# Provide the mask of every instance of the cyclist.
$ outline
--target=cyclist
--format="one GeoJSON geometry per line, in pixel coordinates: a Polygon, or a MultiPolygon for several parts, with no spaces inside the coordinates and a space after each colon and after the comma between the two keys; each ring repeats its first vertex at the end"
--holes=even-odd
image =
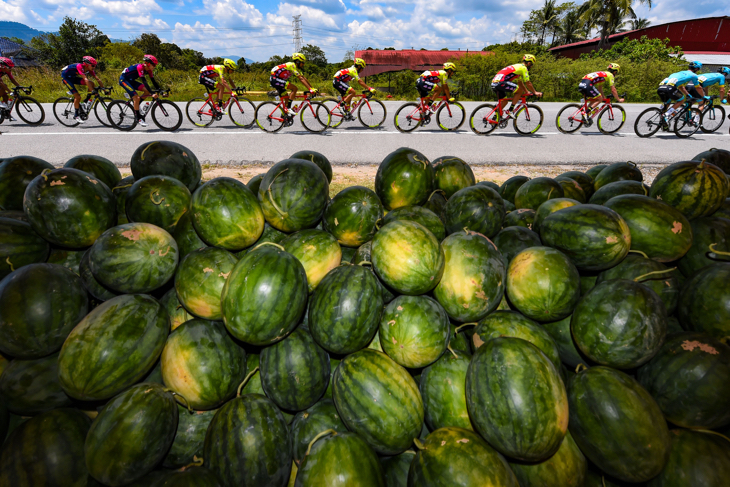
{"type": "Polygon", "coordinates": [[[596,108],[604,98],[603,89],[603,82],[610,88],[615,99],[619,102],[624,102],[624,99],[619,97],[615,85],[615,77],[620,71],[620,66],[616,63],[610,63],[605,71],[601,71],[590,73],[584,76],[578,87],[579,90],[586,100],[590,101],[589,108],[589,112],[591,115],[596,108]]]}
{"type": "Polygon", "coordinates": [[[448,97],[448,101],[452,103],[456,100],[450,96],[449,88],[447,80],[453,76],[457,68],[454,63],[448,62],[443,65],[443,70],[433,71],[425,71],[421,74],[416,83],[416,87],[422,100],[427,106],[431,106],[434,98],[442,95],[448,97]]]}
{"type": "Polygon", "coordinates": [[[492,81],[491,88],[497,93],[499,101],[499,111],[501,112],[507,102],[507,93],[514,93],[512,97],[511,104],[507,112],[507,118],[511,117],[513,110],[523,93],[534,94],[542,97],[542,93],[536,91],[529,78],[529,71],[536,61],[536,56],[529,54],[523,55],[523,63],[514,64],[504,68],[497,73],[492,81]]]}
{"type": "MultiPolygon", "coordinates": [[[[727,103],[725,87],[726,78],[730,76],[730,68],[726,67],[720,67],[716,73],[706,73],[698,76],[699,85],[701,86],[705,95],[707,95],[710,87],[717,84],[720,90],[720,98],[725,105],[727,103]]],[[[694,85],[692,84],[688,84],[687,89],[690,95],[695,98],[701,98],[694,85]]],[[[705,101],[703,101],[698,108],[702,109],[705,106],[705,101]]]]}
{"type": "Polygon", "coordinates": [[[92,56],[84,56],[81,63],[70,64],[64,67],[61,72],[62,81],[67,87],[74,98],[74,107],[75,111],[74,120],[81,125],[84,121],[79,115],[80,101],[81,97],[75,85],[86,85],[88,92],[84,102],[88,102],[95,87],[94,82],[90,80],[87,74],[89,74],[98,81],[99,87],[103,88],[103,84],[99,77],[95,73],[94,69],[97,65],[97,61],[92,56]]]}
{"type": "Polygon", "coordinates": [[[697,86],[699,83],[697,72],[702,69],[702,63],[697,61],[691,61],[688,66],[688,70],[683,71],[672,74],[663,80],[657,90],[657,92],[662,102],[666,104],[673,100],[675,103],[670,108],[666,110],[665,115],[669,119],[683,103],[686,96],[692,97],[687,90],[686,86],[690,83],[694,84],[700,97],[704,97],[704,92],[701,86],[697,86]]]}
{"type": "MultiPolygon", "coordinates": [[[[12,70],[15,66],[14,62],[10,59],[6,57],[0,57],[0,97],[2,98],[2,102],[0,102],[0,108],[7,109],[9,100],[9,93],[10,91],[3,80],[3,76],[7,76],[10,81],[16,86],[20,86],[13,76],[12,74],[12,70]]],[[[9,117],[9,121],[14,122],[15,120],[10,113],[9,117]]]]}
{"type": "Polygon", "coordinates": [[[366,66],[366,62],[360,58],[356,58],[353,65],[349,68],[344,68],[340,70],[334,75],[333,82],[333,87],[341,94],[344,104],[344,110],[346,118],[349,114],[350,104],[355,94],[355,89],[348,84],[352,80],[356,80],[365,89],[373,93],[377,90],[369,87],[360,79],[359,74],[366,66]]]}
{"type": "Polygon", "coordinates": [[[295,114],[291,109],[291,102],[296,96],[298,88],[294,83],[289,80],[292,75],[296,76],[312,94],[317,92],[303,75],[300,71],[303,67],[306,60],[305,55],[298,52],[292,53],[292,61],[287,63],[275,66],[270,73],[270,85],[275,88],[284,103],[287,114],[291,116],[295,114]],[[290,93],[286,92],[290,89],[290,93]]]}
{"type": "Polygon", "coordinates": [[[134,109],[139,125],[147,128],[147,124],[139,109],[141,98],[149,97],[158,98],[156,93],[153,95],[145,77],[149,77],[156,89],[161,89],[153,74],[154,69],[159,63],[156,57],[147,53],[143,58],[143,63],[132,65],[124,69],[121,74],[119,80],[119,85],[127,92],[134,103],[134,109]],[[142,97],[138,96],[138,91],[143,92],[142,97]]]}
{"type": "Polygon", "coordinates": [[[229,76],[238,67],[235,61],[225,58],[222,65],[206,65],[200,71],[199,79],[198,83],[204,85],[208,92],[215,90],[215,99],[217,106],[214,105],[214,110],[221,112],[223,103],[222,97],[225,89],[232,91],[231,96],[236,96],[235,90],[236,88],[235,83],[229,76]]]}

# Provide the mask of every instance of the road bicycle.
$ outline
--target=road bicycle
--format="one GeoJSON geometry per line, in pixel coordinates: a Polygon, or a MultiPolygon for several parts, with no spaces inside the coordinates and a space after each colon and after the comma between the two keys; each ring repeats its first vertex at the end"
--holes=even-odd
{"type": "Polygon", "coordinates": [[[277,132],[284,127],[288,127],[292,125],[296,114],[299,114],[301,122],[305,129],[311,132],[316,133],[322,132],[328,128],[330,121],[329,112],[323,103],[316,101],[311,101],[311,98],[319,95],[315,92],[309,91],[301,95],[297,95],[296,98],[300,98],[304,100],[296,106],[292,105],[293,114],[288,114],[283,99],[276,102],[264,102],[258,105],[255,114],[256,122],[259,127],[266,132],[273,133],[277,132]]]}
{"type": "Polygon", "coordinates": [[[717,105],[713,102],[720,97],[717,95],[712,95],[709,100],[705,101],[704,107],[700,109],[702,113],[702,122],[700,130],[705,133],[712,133],[718,130],[724,123],[726,111],[721,105],[717,105]]]}
{"type": "Polygon", "coordinates": [[[220,121],[227,112],[231,121],[238,127],[246,128],[250,128],[254,125],[256,108],[252,101],[244,97],[246,90],[245,88],[238,88],[233,91],[237,94],[233,97],[233,92],[225,92],[224,95],[230,95],[221,108],[218,106],[213,98],[214,93],[209,91],[202,97],[198,97],[189,101],[186,106],[186,113],[187,117],[192,124],[199,127],[208,127],[215,121],[220,121]],[[215,112],[213,108],[215,105],[215,112]]]}
{"type": "Polygon", "coordinates": [[[369,128],[376,128],[381,126],[385,121],[387,114],[387,110],[384,104],[377,99],[373,99],[374,94],[367,90],[359,94],[355,95],[355,101],[351,105],[350,110],[346,113],[344,109],[344,102],[340,96],[336,99],[323,100],[322,104],[325,106],[326,112],[316,114],[322,123],[328,115],[330,118],[329,128],[336,128],[346,121],[352,121],[359,120],[362,125],[369,128]]]}
{"type": "MultiPolygon", "coordinates": [[[[178,129],[182,122],[182,114],[180,109],[174,102],[162,99],[170,96],[170,89],[164,90],[151,90],[152,94],[158,94],[158,97],[146,102],[140,102],[140,113],[143,118],[149,113],[151,113],[153,122],[163,131],[174,131],[178,129]]],[[[109,106],[108,113],[108,117],[111,124],[114,128],[123,131],[131,131],[137,126],[138,122],[134,109],[134,101],[130,99],[128,100],[116,100],[109,106]]],[[[140,95],[141,100],[147,97],[145,95],[140,95]]],[[[130,96],[125,93],[126,98],[130,96]]]]}
{"type": "MultiPolygon", "coordinates": [[[[115,100],[109,96],[112,91],[111,87],[107,88],[97,87],[90,93],[90,97],[87,101],[80,103],[79,110],[79,116],[83,121],[87,120],[93,111],[95,116],[102,125],[107,126],[111,126],[107,115],[110,104],[115,100]]],[[[69,127],[79,126],[80,122],[74,120],[75,114],[74,101],[74,97],[60,97],[53,102],[53,110],[55,118],[63,125],[69,127]]],[[[68,91],[67,94],[72,95],[68,91]]]]}
{"type": "Polygon", "coordinates": [[[680,138],[686,138],[692,135],[698,131],[702,124],[702,113],[699,109],[692,107],[693,98],[689,98],[680,109],[674,112],[671,116],[667,117],[666,112],[669,106],[675,102],[670,100],[662,104],[661,108],[653,107],[645,110],[638,116],[634,124],[634,130],[637,136],[644,138],[650,137],[660,130],[667,132],[672,131],[680,138]]]}
{"type": "Polygon", "coordinates": [[[0,125],[6,119],[10,119],[13,108],[15,108],[17,114],[22,121],[32,126],[40,125],[45,120],[45,113],[41,104],[33,98],[29,96],[32,92],[32,86],[28,87],[17,86],[13,88],[9,95],[9,99],[6,108],[0,109],[0,125]]]}
{"type": "MultiPolygon", "coordinates": [[[[556,125],[559,131],[566,134],[570,134],[577,131],[582,127],[591,127],[596,119],[599,131],[604,134],[612,134],[617,132],[624,125],[626,118],[626,113],[623,107],[612,103],[613,94],[608,94],[602,101],[603,105],[598,106],[591,110],[589,107],[590,101],[587,99],[583,99],[582,104],[569,104],[563,107],[558,113],[556,117],[556,125]]],[[[623,93],[620,98],[625,98],[626,93],[623,93]]]]}
{"type": "Polygon", "coordinates": [[[484,104],[475,108],[470,117],[470,127],[473,132],[479,135],[487,135],[494,131],[497,127],[505,129],[511,117],[513,120],[513,125],[515,130],[521,135],[530,135],[535,133],[539,130],[543,123],[544,115],[540,107],[534,104],[528,104],[526,101],[528,94],[523,94],[519,102],[514,108],[513,115],[504,116],[505,110],[499,108],[499,104],[484,104]]]}
{"type": "MultiPolygon", "coordinates": [[[[401,106],[396,112],[394,117],[394,121],[396,129],[403,133],[407,133],[411,132],[420,126],[429,124],[431,121],[431,115],[435,113],[438,126],[445,131],[455,131],[459,129],[464,122],[466,114],[463,106],[457,101],[453,102],[449,102],[447,96],[441,95],[439,101],[427,106],[422,98],[418,103],[407,103],[401,106]]],[[[450,93],[451,98],[458,96],[458,90],[450,93]]]]}

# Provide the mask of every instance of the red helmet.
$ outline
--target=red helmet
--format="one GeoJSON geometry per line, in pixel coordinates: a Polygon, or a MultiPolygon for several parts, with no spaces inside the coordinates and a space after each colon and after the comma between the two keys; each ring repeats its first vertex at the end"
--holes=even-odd
{"type": "Polygon", "coordinates": [[[94,57],[88,56],[84,56],[82,59],[83,62],[93,67],[96,67],[97,63],[97,62],[94,57]]]}
{"type": "Polygon", "coordinates": [[[158,65],[158,61],[156,57],[152,55],[148,54],[143,56],[145,57],[143,58],[144,62],[148,62],[152,64],[154,66],[158,65]]]}
{"type": "Polygon", "coordinates": [[[6,67],[11,68],[15,67],[15,66],[14,62],[10,59],[5,57],[0,57],[0,67],[6,67]]]}

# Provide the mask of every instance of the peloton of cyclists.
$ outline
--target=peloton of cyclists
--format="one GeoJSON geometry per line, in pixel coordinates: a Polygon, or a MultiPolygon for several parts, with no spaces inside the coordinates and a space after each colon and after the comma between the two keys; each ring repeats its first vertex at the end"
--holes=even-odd
{"type": "Polygon", "coordinates": [[[514,108],[523,94],[533,94],[541,98],[542,93],[536,91],[529,77],[529,71],[536,61],[536,57],[530,53],[523,56],[523,62],[505,67],[496,74],[492,81],[491,88],[497,93],[499,101],[499,113],[501,113],[507,101],[507,93],[513,94],[510,106],[507,111],[506,118],[511,118],[514,108]]]}
{"type": "Polygon", "coordinates": [[[359,77],[359,73],[366,67],[366,62],[360,58],[356,58],[353,65],[349,68],[344,68],[336,72],[333,79],[333,86],[337,92],[341,94],[344,105],[343,108],[346,119],[350,119],[350,105],[352,100],[355,95],[355,89],[351,87],[349,83],[353,80],[357,81],[364,89],[374,93],[376,90],[370,87],[359,77]]]}
{"type": "Polygon", "coordinates": [[[284,104],[288,116],[294,116],[295,114],[291,107],[292,100],[296,97],[298,88],[290,79],[292,75],[296,76],[305,86],[312,93],[317,93],[317,90],[313,88],[306,78],[300,71],[303,68],[306,58],[304,54],[297,52],[292,54],[292,61],[273,67],[270,73],[270,84],[277,92],[284,104]]]}
{"type": "Polygon", "coordinates": [[[86,122],[79,116],[80,101],[81,97],[75,85],[85,85],[87,88],[87,95],[83,103],[88,102],[95,87],[94,82],[89,79],[89,75],[96,79],[100,88],[103,88],[103,83],[93,70],[97,65],[97,61],[92,56],[84,56],[81,63],[70,64],[64,67],[61,72],[62,79],[74,99],[74,108],[75,110],[74,119],[77,123],[82,124],[86,122]]]}
{"type": "Polygon", "coordinates": [[[579,84],[578,89],[589,103],[589,115],[593,115],[593,110],[595,110],[604,98],[603,87],[604,82],[610,89],[615,99],[619,102],[624,102],[624,99],[619,97],[615,85],[615,77],[620,71],[620,66],[616,63],[610,63],[605,71],[601,71],[590,73],[584,76],[579,84]]]}
{"type": "MultiPolygon", "coordinates": [[[[421,74],[416,82],[416,88],[422,100],[426,106],[430,107],[435,97],[442,96],[448,97],[448,102],[452,103],[456,100],[450,96],[449,86],[447,80],[451,78],[457,69],[454,63],[448,62],[443,64],[443,69],[435,71],[425,71],[421,74]]],[[[427,112],[425,119],[429,120],[430,116],[427,112]]]]}
{"type": "Polygon", "coordinates": [[[663,80],[657,90],[657,93],[663,103],[676,102],[665,112],[665,116],[668,120],[684,102],[686,96],[692,96],[688,91],[686,87],[690,83],[694,85],[699,97],[705,97],[703,88],[699,84],[699,78],[697,74],[702,68],[702,63],[697,61],[691,61],[688,66],[688,70],[683,71],[672,74],[663,80]]]}
{"type": "MultiPolygon", "coordinates": [[[[725,85],[727,78],[730,77],[730,68],[726,67],[720,67],[716,73],[706,73],[698,75],[699,86],[703,89],[704,94],[707,95],[710,87],[714,85],[718,85],[720,90],[720,98],[723,104],[727,104],[725,85]]],[[[697,98],[701,98],[695,87],[691,82],[687,86],[687,90],[692,97],[697,98]]],[[[706,102],[704,99],[698,108],[702,109],[706,102]]]]}
{"type": "Polygon", "coordinates": [[[207,91],[211,92],[215,90],[215,94],[214,98],[215,102],[213,109],[220,114],[223,110],[223,94],[224,90],[231,91],[231,96],[236,96],[235,89],[236,89],[235,82],[229,77],[238,67],[235,61],[225,58],[222,65],[207,65],[201,68],[198,83],[205,86],[207,91]]]}
{"type": "MultiPolygon", "coordinates": [[[[2,102],[0,102],[0,108],[7,109],[9,100],[9,93],[10,91],[2,79],[5,75],[16,86],[20,86],[13,76],[12,70],[15,66],[14,62],[10,59],[6,57],[0,57],[0,97],[2,98],[2,102]]],[[[15,121],[11,114],[9,114],[9,121],[15,121]]]]}
{"type": "Polygon", "coordinates": [[[140,102],[141,98],[149,97],[158,98],[157,94],[152,94],[146,79],[148,76],[157,90],[161,89],[153,74],[154,68],[159,64],[157,58],[152,55],[148,54],[143,56],[143,62],[129,66],[122,71],[119,80],[119,84],[128,94],[134,103],[134,109],[139,125],[143,127],[148,127],[144,117],[140,112],[140,102]],[[137,92],[142,92],[142,97],[139,96],[137,92]]]}

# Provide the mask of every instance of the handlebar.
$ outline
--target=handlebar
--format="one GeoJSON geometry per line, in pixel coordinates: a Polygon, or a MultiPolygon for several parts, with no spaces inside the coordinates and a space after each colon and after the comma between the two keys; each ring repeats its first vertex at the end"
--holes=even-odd
{"type": "Polygon", "coordinates": [[[246,92],[246,88],[244,87],[239,87],[234,90],[237,95],[240,96],[245,94],[246,92]]]}
{"type": "Polygon", "coordinates": [[[170,94],[171,90],[169,89],[161,89],[155,90],[157,89],[154,89],[150,90],[152,94],[157,94],[163,97],[168,97],[170,94]]]}
{"type": "Polygon", "coordinates": [[[15,93],[19,93],[17,92],[22,91],[27,95],[30,95],[32,92],[32,86],[27,87],[19,86],[15,86],[12,91],[15,93]]]}

